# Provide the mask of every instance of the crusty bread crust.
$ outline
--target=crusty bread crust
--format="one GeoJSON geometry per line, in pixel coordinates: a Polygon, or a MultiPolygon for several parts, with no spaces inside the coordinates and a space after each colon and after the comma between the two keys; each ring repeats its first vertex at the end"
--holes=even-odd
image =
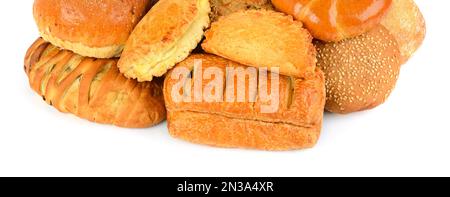
{"type": "MultiPolygon", "coordinates": [[[[260,106],[265,103],[258,96],[255,102],[251,102],[247,99],[243,102],[205,102],[175,102],[171,95],[172,89],[179,80],[171,78],[172,71],[167,74],[164,86],[164,93],[168,115],[168,123],[169,131],[173,136],[198,143],[226,147],[234,147],[270,150],[285,150],[311,147],[315,144],[320,134],[325,98],[325,80],[322,72],[318,69],[313,76],[303,79],[288,77],[280,75],[279,86],[279,109],[272,113],[264,113],[260,106]]],[[[238,68],[236,67],[248,68],[244,65],[213,55],[195,54],[178,64],[176,68],[183,67],[193,70],[194,61],[202,60],[202,69],[213,67],[220,68],[224,72],[227,67],[238,68]]],[[[229,88],[221,91],[226,95],[229,88]]],[[[248,88],[246,88],[246,95],[250,95],[248,88]]],[[[237,91],[230,94],[235,94],[236,98],[237,91]]],[[[207,79],[202,84],[206,85],[207,79]]]]}
{"type": "Polygon", "coordinates": [[[314,72],[316,61],[316,52],[312,43],[312,37],[306,29],[302,28],[301,22],[294,21],[292,17],[278,12],[266,10],[250,10],[236,12],[227,16],[221,17],[218,21],[213,23],[210,29],[206,33],[206,38],[202,45],[203,48],[206,52],[221,56],[248,66],[259,67],[279,67],[281,74],[298,77],[303,77],[314,72]]]}
{"type": "Polygon", "coordinates": [[[162,83],[154,82],[139,83],[131,79],[127,79],[121,74],[116,66],[117,59],[99,59],[83,57],[67,50],[61,50],[42,39],[38,39],[29,49],[25,58],[25,70],[29,78],[29,82],[32,89],[42,96],[46,102],[62,112],[67,112],[88,120],[95,122],[107,124],[113,124],[120,127],[141,128],[147,127],[160,123],[165,117],[165,111],[162,90],[162,83]]]}
{"type": "Polygon", "coordinates": [[[425,20],[419,8],[413,0],[394,0],[391,9],[381,23],[384,26],[395,36],[398,43],[400,47],[401,56],[401,64],[406,63],[408,60],[421,45],[425,37],[426,33],[426,25],[425,20]]]}
{"type": "Polygon", "coordinates": [[[317,142],[320,135],[321,123],[313,127],[301,127],[288,124],[270,122],[266,122],[236,118],[227,117],[222,115],[185,111],[168,112],[168,126],[170,133],[173,137],[188,141],[194,143],[227,148],[241,148],[265,150],[279,151],[312,148],[317,142]]]}
{"type": "Polygon", "coordinates": [[[123,48],[124,45],[135,26],[145,14],[154,2],[154,0],[98,0],[94,1],[90,0],[35,0],[33,10],[35,20],[42,37],[56,46],[73,51],[84,56],[102,58],[108,58],[118,56],[123,48]]]}

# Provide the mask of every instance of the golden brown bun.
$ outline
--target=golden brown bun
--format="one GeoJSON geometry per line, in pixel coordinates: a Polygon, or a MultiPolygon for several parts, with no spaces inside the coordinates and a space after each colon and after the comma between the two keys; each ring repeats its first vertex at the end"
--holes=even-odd
{"type": "Polygon", "coordinates": [[[130,34],[135,26],[146,13],[154,0],[51,0],[35,0],[34,5],[34,17],[42,37],[54,45],[74,52],[84,56],[100,58],[108,58],[118,56],[122,50],[130,34]]]}
{"type": "Polygon", "coordinates": [[[365,34],[355,38],[342,41],[338,43],[326,43],[318,41],[315,43],[318,53],[318,62],[317,66],[324,71],[326,80],[327,97],[327,101],[325,109],[331,112],[340,113],[344,114],[373,108],[383,103],[388,97],[395,86],[397,80],[399,75],[400,65],[400,53],[399,48],[394,36],[385,28],[380,25],[371,31],[365,34]]]}
{"type": "MultiPolygon", "coordinates": [[[[246,79],[245,102],[229,102],[226,95],[233,94],[237,98],[237,90],[230,93],[231,89],[225,87],[220,90],[213,90],[224,93],[225,102],[177,102],[172,97],[172,89],[180,82],[178,78],[171,76],[175,69],[168,73],[164,85],[164,93],[168,115],[168,126],[171,136],[196,143],[222,147],[229,147],[271,150],[285,150],[307,148],[314,146],[319,138],[322,123],[325,100],[325,89],[323,73],[319,70],[307,78],[303,79],[288,77],[280,75],[279,86],[279,108],[273,113],[263,113],[261,106],[268,101],[262,101],[261,96],[256,96],[256,102],[250,102],[250,95],[258,95],[258,89],[254,89],[257,94],[251,94],[249,78],[246,79]]],[[[195,54],[178,64],[175,68],[183,67],[193,70],[194,62],[200,60],[202,64],[202,71],[212,67],[218,68],[225,73],[226,67],[239,68],[249,68],[237,63],[217,56],[204,54],[195,54]]],[[[211,81],[203,79],[203,88],[211,81]]],[[[236,75],[234,86],[239,88],[236,75]]],[[[269,77],[268,83],[270,88],[273,84],[269,77]]],[[[192,84],[188,84],[191,88],[193,96],[194,88],[192,84]]]]}
{"type": "Polygon", "coordinates": [[[401,57],[401,62],[405,63],[421,45],[425,37],[426,33],[426,27],[425,20],[421,12],[418,7],[413,0],[395,0],[390,11],[388,13],[386,17],[382,20],[382,24],[395,36],[400,47],[401,57]]]}
{"type": "Polygon", "coordinates": [[[140,22],[132,33],[126,45],[118,64],[121,72],[130,78],[138,79],[138,81],[151,81],[154,76],[162,76],[177,63],[186,58],[192,50],[196,47],[203,37],[204,29],[208,27],[210,22],[209,15],[211,7],[208,0],[165,0],[158,2],[140,22]]]}
{"type": "Polygon", "coordinates": [[[328,42],[335,42],[361,35],[378,25],[389,9],[389,8],[393,0],[271,0],[276,9],[293,16],[304,23],[307,28],[315,38],[328,42]]]}
{"type": "Polygon", "coordinates": [[[274,9],[272,5],[269,0],[211,0],[211,6],[212,10],[211,17],[211,21],[217,21],[217,19],[221,16],[225,16],[238,11],[252,9],[263,9],[272,10],[274,9]]]}
{"type": "Polygon", "coordinates": [[[301,23],[293,20],[293,18],[284,14],[277,12],[265,10],[249,10],[247,11],[240,11],[221,18],[216,22],[214,22],[206,34],[206,38],[202,45],[203,48],[206,52],[221,56],[248,66],[259,67],[279,67],[281,74],[298,77],[303,77],[309,74],[314,73],[316,61],[316,52],[312,43],[312,38],[306,29],[303,29],[301,23]]]}
{"type": "Polygon", "coordinates": [[[109,124],[113,124],[122,127],[140,128],[154,125],[162,121],[165,117],[165,113],[164,102],[162,92],[162,83],[153,82],[139,83],[134,80],[127,79],[120,73],[116,66],[117,59],[99,59],[83,57],[66,50],[61,50],[42,39],[38,39],[29,49],[25,58],[25,69],[29,79],[29,83],[33,90],[43,97],[46,102],[62,112],[68,112],[85,119],[95,122],[109,124]]]}

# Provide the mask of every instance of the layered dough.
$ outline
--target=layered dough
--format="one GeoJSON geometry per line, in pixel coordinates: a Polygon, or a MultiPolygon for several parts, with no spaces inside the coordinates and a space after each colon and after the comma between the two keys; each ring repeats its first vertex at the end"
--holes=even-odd
{"type": "Polygon", "coordinates": [[[208,0],[166,0],[164,1],[159,1],[139,23],[131,35],[126,45],[118,64],[120,71],[130,78],[136,79],[140,81],[151,81],[154,76],[162,76],[177,63],[185,59],[203,38],[204,29],[208,27],[210,22],[209,16],[210,10],[210,5],[208,0]]]}
{"type": "MultiPolygon", "coordinates": [[[[195,102],[178,101],[172,97],[173,88],[180,82],[179,78],[171,76],[178,68],[183,67],[193,71],[195,62],[201,61],[203,74],[208,68],[215,68],[226,72],[226,68],[249,68],[243,65],[214,55],[196,54],[189,57],[184,61],[178,64],[166,77],[164,87],[164,93],[168,115],[168,126],[170,132],[174,137],[197,143],[223,147],[233,147],[272,150],[286,150],[312,147],[317,142],[321,130],[325,100],[325,80],[323,74],[320,70],[316,70],[314,74],[304,79],[283,76],[279,74],[279,103],[277,111],[266,113],[261,106],[269,103],[261,98],[259,92],[259,85],[257,94],[251,94],[247,78],[246,87],[237,88],[230,95],[237,95],[237,89],[245,88],[246,96],[245,102],[231,101],[225,99],[221,102],[209,102],[205,101],[195,102]],[[249,95],[257,95],[256,99],[252,102],[249,95]]],[[[229,94],[230,89],[225,86],[217,92],[221,92],[225,95],[229,94]]],[[[202,88],[206,87],[209,80],[203,79],[202,88]]],[[[189,89],[194,90],[193,84],[186,84],[183,86],[193,86],[189,89]]],[[[272,87],[270,79],[267,86],[272,87]]],[[[238,87],[238,83],[233,85],[238,87]]]]}

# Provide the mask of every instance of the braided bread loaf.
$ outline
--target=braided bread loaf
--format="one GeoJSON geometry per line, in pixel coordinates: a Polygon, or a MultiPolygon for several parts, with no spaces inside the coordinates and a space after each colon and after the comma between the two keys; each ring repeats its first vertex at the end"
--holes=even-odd
{"type": "Polygon", "coordinates": [[[29,78],[29,82],[32,89],[42,96],[46,102],[62,112],[68,112],[90,121],[107,124],[113,124],[121,127],[142,128],[157,124],[165,118],[165,113],[164,102],[162,92],[162,82],[155,81],[153,82],[139,83],[134,80],[125,78],[119,71],[116,65],[118,59],[100,59],[83,57],[67,50],[61,50],[42,39],[38,39],[28,50],[25,59],[25,71],[29,78]]]}
{"type": "Polygon", "coordinates": [[[389,10],[392,0],[272,0],[274,7],[278,10],[291,15],[296,19],[302,21],[314,37],[321,40],[329,42],[335,42],[361,35],[371,30],[378,25],[389,10]]]}

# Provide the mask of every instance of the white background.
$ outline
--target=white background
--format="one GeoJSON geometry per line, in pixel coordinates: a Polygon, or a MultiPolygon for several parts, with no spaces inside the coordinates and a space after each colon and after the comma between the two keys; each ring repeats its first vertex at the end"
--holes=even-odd
{"type": "Polygon", "coordinates": [[[374,110],[345,116],[326,114],[321,139],[315,148],[307,150],[286,152],[269,152],[215,148],[187,143],[170,137],[167,131],[165,123],[151,129],[131,130],[96,124],[65,114],[61,114],[41,100],[28,86],[28,80],[23,70],[23,57],[28,47],[38,36],[32,15],[32,0],[0,1],[1,38],[0,57],[1,70],[0,83],[0,176],[450,176],[450,121],[449,117],[450,87],[450,29],[448,23],[450,16],[450,0],[416,0],[427,19],[428,33],[423,46],[409,62],[402,68],[401,76],[396,89],[386,104],[374,110]]]}

